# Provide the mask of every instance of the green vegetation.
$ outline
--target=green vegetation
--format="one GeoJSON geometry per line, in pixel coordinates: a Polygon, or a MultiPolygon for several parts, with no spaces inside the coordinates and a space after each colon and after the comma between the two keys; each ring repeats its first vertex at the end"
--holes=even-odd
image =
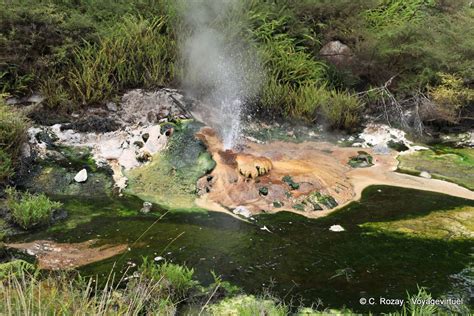
{"type": "Polygon", "coordinates": [[[158,265],[151,260],[144,258],[144,260],[138,271],[142,277],[155,282],[159,282],[159,285],[153,290],[161,294],[158,296],[164,296],[163,293],[168,297],[174,301],[182,300],[189,296],[190,291],[198,285],[199,283],[193,279],[194,270],[186,267],[166,262],[158,265]]]}
{"type": "Polygon", "coordinates": [[[454,148],[438,145],[429,150],[424,150],[402,155],[398,157],[400,162],[398,166],[398,171],[418,175],[424,171],[429,173],[432,177],[456,183],[469,189],[474,191],[474,180],[472,176],[474,172],[474,149],[466,148],[454,148]]]}
{"type": "Polygon", "coordinates": [[[4,102],[3,98],[0,95],[0,184],[5,183],[8,179],[14,175],[15,160],[18,156],[23,142],[26,138],[26,131],[28,124],[26,117],[19,111],[8,107],[4,102]]]}
{"type": "MultiPolygon", "coordinates": [[[[280,316],[292,314],[299,316],[308,315],[353,315],[352,311],[348,309],[337,310],[331,309],[318,310],[310,307],[300,307],[292,313],[289,305],[268,294],[260,297],[240,294],[214,299],[216,283],[205,289],[195,281],[191,281],[192,271],[182,266],[166,263],[159,265],[149,262],[140,267],[131,279],[122,278],[117,282],[111,273],[103,286],[98,285],[95,279],[82,277],[74,273],[39,273],[34,266],[18,259],[10,263],[0,263],[0,313],[6,315],[20,314],[25,315],[45,314],[51,315],[176,315],[179,306],[188,306],[200,314],[216,316],[227,315],[250,316],[257,315],[280,316]],[[205,295],[206,301],[192,300],[193,295],[188,293],[180,299],[175,296],[176,289],[181,287],[183,278],[189,284],[189,288],[205,295]],[[176,278],[169,279],[171,269],[176,278]]],[[[416,304],[416,300],[431,300],[432,296],[424,287],[418,287],[418,293],[412,295],[408,292],[406,302],[399,312],[392,313],[388,315],[432,315],[442,312],[437,305],[416,304]]],[[[223,282],[216,285],[221,287],[223,282]]]]}
{"type": "Polygon", "coordinates": [[[144,200],[153,202],[168,209],[181,210],[189,210],[198,209],[194,203],[197,189],[196,184],[199,179],[213,169],[215,164],[210,155],[200,141],[196,140],[193,135],[198,131],[201,125],[195,122],[182,121],[177,124],[165,150],[153,156],[152,161],[140,167],[129,171],[126,175],[129,180],[129,184],[126,190],[129,193],[137,196],[144,200]]]}
{"type": "Polygon", "coordinates": [[[367,152],[363,151],[358,151],[358,155],[356,156],[350,157],[350,159],[348,163],[352,168],[363,168],[373,166],[373,157],[368,154],[367,152]]]}
{"type": "Polygon", "coordinates": [[[0,183],[5,183],[10,178],[14,175],[14,170],[12,161],[10,156],[6,152],[1,149],[0,150],[0,183]]]}
{"type": "Polygon", "coordinates": [[[294,182],[294,181],[291,176],[287,175],[282,178],[282,181],[288,184],[292,190],[296,190],[299,189],[300,186],[299,183],[294,182]]]}
{"type": "Polygon", "coordinates": [[[211,315],[236,315],[243,316],[262,315],[281,316],[288,315],[289,311],[288,307],[283,304],[276,303],[275,300],[269,299],[256,298],[255,296],[247,295],[241,295],[223,300],[217,304],[209,306],[208,311],[211,315]]]}
{"type": "MultiPolygon", "coordinates": [[[[246,41],[245,45],[254,47],[265,71],[261,93],[251,103],[262,115],[302,119],[308,122],[322,122],[335,129],[354,129],[360,122],[362,113],[370,106],[371,111],[381,111],[383,95],[361,96],[358,92],[383,85],[391,79],[388,89],[399,100],[414,100],[410,96],[425,95],[428,101],[420,103],[423,119],[428,122],[436,121],[458,123],[470,115],[465,113],[472,102],[472,90],[466,82],[473,79],[474,69],[471,62],[474,45],[472,38],[464,35],[473,32],[474,13],[467,3],[438,0],[344,0],[330,1],[314,0],[266,2],[247,0],[239,8],[219,17],[212,27],[227,30],[230,48],[237,41],[246,41]],[[340,40],[352,49],[352,62],[335,67],[319,55],[320,47],[332,40],[340,40]]],[[[0,91],[14,95],[22,95],[39,90],[46,98],[47,106],[66,110],[72,107],[102,103],[115,97],[119,92],[129,88],[154,88],[165,85],[177,86],[183,78],[183,64],[179,57],[178,39],[189,32],[175,1],[163,0],[150,1],[44,0],[41,5],[31,0],[0,3],[0,45],[0,91]]]]}
{"type": "Polygon", "coordinates": [[[59,208],[63,205],[58,202],[53,202],[43,194],[32,194],[28,192],[21,193],[12,188],[7,188],[6,192],[7,194],[7,206],[11,214],[13,221],[24,229],[29,229],[39,225],[47,224],[50,220],[54,210],[59,208]]]}

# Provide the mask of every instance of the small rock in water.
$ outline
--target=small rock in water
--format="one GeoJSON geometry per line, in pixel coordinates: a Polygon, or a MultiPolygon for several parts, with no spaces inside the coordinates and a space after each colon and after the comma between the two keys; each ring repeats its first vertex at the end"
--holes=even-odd
{"type": "Polygon", "coordinates": [[[140,212],[145,214],[150,212],[152,207],[152,203],[150,202],[145,202],[144,201],[143,206],[140,211],[140,212]]]}
{"type": "Polygon", "coordinates": [[[242,206],[237,206],[233,211],[234,214],[242,216],[246,218],[250,218],[251,217],[251,213],[246,207],[242,206]]]}
{"type": "Polygon", "coordinates": [[[82,169],[82,170],[78,172],[74,178],[75,181],[79,183],[85,182],[87,180],[88,176],[87,171],[86,169],[82,169]]]}
{"type": "Polygon", "coordinates": [[[427,178],[427,179],[431,179],[432,177],[430,173],[425,171],[423,171],[420,173],[420,177],[427,178]]]}
{"type": "Polygon", "coordinates": [[[164,260],[164,257],[160,256],[156,256],[154,259],[155,262],[158,262],[164,260]]]}
{"type": "Polygon", "coordinates": [[[340,225],[333,225],[329,228],[330,231],[337,232],[341,232],[346,230],[340,225]]]}

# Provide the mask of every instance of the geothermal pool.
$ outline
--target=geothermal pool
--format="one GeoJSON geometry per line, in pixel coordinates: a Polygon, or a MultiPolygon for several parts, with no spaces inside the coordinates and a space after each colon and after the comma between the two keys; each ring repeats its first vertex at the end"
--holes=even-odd
{"type": "Polygon", "coordinates": [[[474,241],[470,239],[416,238],[406,234],[375,229],[366,223],[387,223],[404,219],[416,219],[435,214],[443,214],[459,207],[474,208],[474,201],[431,192],[385,186],[372,186],[364,190],[361,201],[352,203],[326,217],[311,219],[289,212],[257,215],[254,221],[247,222],[223,213],[213,212],[169,212],[158,210],[148,214],[137,213],[143,201],[133,198],[68,198],[62,200],[70,216],[66,221],[52,226],[46,231],[12,237],[8,242],[24,242],[47,239],[62,243],[78,243],[95,239],[98,245],[126,245],[129,250],[102,261],[87,265],[80,269],[83,274],[107,276],[112,268],[119,272],[140,263],[142,256],[153,258],[161,256],[170,261],[185,264],[195,269],[195,277],[204,284],[212,282],[211,270],[249,293],[262,293],[266,288],[277,296],[294,303],[301,299],[307,306],[321,299],[325,307],[348,307],[355,311],[387,311],[387,306],[364,306],[359,304],[360,297],[373,297],[406,298],[406,291],[416,292],[417,286],[426,286],[434,297],[466,290],[456,277],[472,260],[474,241]],[[329,229],[333,225],[341,225],[346,231],[333,233],[329,229]]]}

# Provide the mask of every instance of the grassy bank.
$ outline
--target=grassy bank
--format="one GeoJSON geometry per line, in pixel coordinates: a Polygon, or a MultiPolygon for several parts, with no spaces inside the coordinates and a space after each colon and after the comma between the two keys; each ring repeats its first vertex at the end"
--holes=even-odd
{"type": "MultiPolygon", "coordinates": [[[[168,263],[157,264],[145,259],[143,264],[136,271],[118,280],[111,273],[106,281],[100,284],[93,278],[84,278],[73,272],[40,272],[32,265],[21,260],[0,264],[0,313],[7,315],[34,315],[38,314],[91,315],[175,315],[180,313],[206,315],[266,315],[273,316],[296,315],[349,315],[353,313],[349,309],[339,310],[299,307],[293,308],[267,293],[262,296],[245,295],[237,288],[215,276],[215,282],[205,288],[193,279],[193,270],[186,267],[168,263]]],[[[391,313],[389,315],[433,315],[442,311],[435,305],[416,305],[415,300],[431,300],[431,295],[423,288],[419,288],[418,294],[407,296],[406,302],[399,312],[391,313]]]]}
{"type": "MultiPolygon", "coordinates": [[[[415,102],[425,111],[420,115],[428,123],[439,122],[460,123],[474,98],[472,93],[474,40],[462,34],[472,33],[474,12],[464,1],[420,0],[323,1],[319,0],[289,1],[276,0],[267,2],[246,0],[238,10],[232,11],[227,19],[216,21],[214,27],[228,29],[229,47],[236,38],[255,48],[266,72],[260,95],[250,103],[253,110],[267,116],[302,119],[308,122],[323,122],[333,128],[351,129],[357,126],[364,111],[382,112],[386,106],[387,92],[359,95],[355,93],[385,85],[397,100],[415,102]],[[352,61],[335,67],[318,53],[322,46],[333,40],[339,40],[348,45],[352,52],[352,61]],[[446,78],[454,78],[456,85],[446,85],[446,78]]],[[[176,2],[165,0],[107,1],[89,0],[46,0],[40,1],[16,0],[0,3],[0,42],[3,49],[0,53],[0,91],[14,95],[26,95],[36,90],[46,97],[45,103],[48,107],[65,111],[82,106],[99,105],[113,98],[123,90],[136,87],[154,88],[165,85],[179,87],[182,80],[183,64],[179,57],[179,41],[189,32],[176,2]]]]}

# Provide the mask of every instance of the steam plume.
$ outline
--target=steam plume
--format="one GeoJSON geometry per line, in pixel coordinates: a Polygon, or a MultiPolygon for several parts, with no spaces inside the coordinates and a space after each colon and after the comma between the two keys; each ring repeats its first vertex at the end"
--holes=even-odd
{"type": "Polygon", "coordinates": [[[201,109],[205,114],[200,116],[206,123],[217,129],[223,141],[225,149],[233,148],[237,143],[242,130],[242,117],[245,111],[245,105],[258,91],[258,82],[256,74],[260,73],[256,56],[244,41],[233,35],[234,40],[228,40],[230,34],[236,35],[235,31],[240,25],[236,15],[240,8],[239,0],[191,0],[184,3],[185,12],[184,17],[190,33],[182,42],[182,55],[185,65],[184,83],[186,90],[203,102],[205,108],[201,109]]]}

